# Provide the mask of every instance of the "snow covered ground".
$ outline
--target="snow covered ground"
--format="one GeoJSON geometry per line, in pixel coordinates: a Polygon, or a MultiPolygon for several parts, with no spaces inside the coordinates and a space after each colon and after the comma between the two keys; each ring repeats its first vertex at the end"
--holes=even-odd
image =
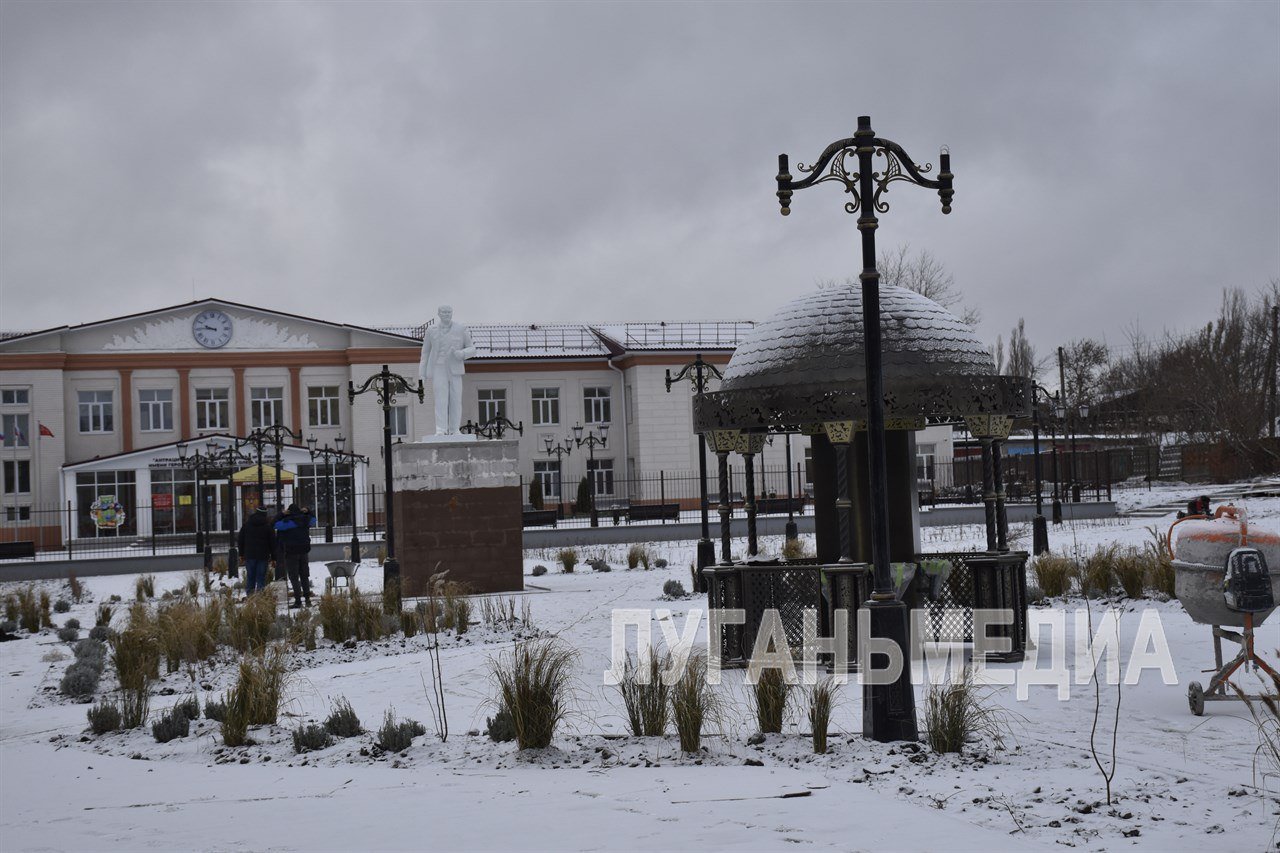
{"type": "MultiPolygon", "coordinates": [[[[625,547],[582,549],[583,557],[603,555],[614,571],[561,574],[552,553],[526,553],[526,575],[540,562],[552,572],[525,580],[532,627],[473,626],[463,637],[441,634],[449,727],[447,743],[434,736],[424,680],[431,679],[425,637],[393,639],[349,649],[322,640],[317,650],[292,655],[289,702],[280,726],[255,728],[251,747],[224,748],[216,724],[201,719],[187,737],[159,745],[145,729],[95,738],[85,732],[85,706],[62,699],[56,687],[72,656],[51,632],[0,645],[0,848],[7,850],[192,849],[349,850],[431,849],[554,850],[629,849],[1048,850],[1064,845],[1090,850],[1279,850],[1280,780],[1254,769],[1255,729],[1240,703],[1212,703],[1202,719],[1188,712],[1185,686],[1213,664],[1209,628],[1193,624],[1176,602],[1115,601],[1123,639],[1132,640],[1145,610],[1159,614],[1179,683],[1166,686],[1152,670],[1119,692],[1118,763],[1110,807],[1089,744],[1096,702],[1093,685],[1071,683],[1067,702],[1050,686],[1036,686],[1019,702],[1014,687],[992,687],[992,701],[1008,710],[1012,736],[1002,749],[982,740],[958,756],[936,756],[924,747],[872,743],[861,738],[860,689],[852,683],[841,689],[830,753],[813,755],[802,702],[791,709],[785,732],[756,745],[741,671],[725,671],[719,690],[726,706],[697,757],[682,756],[675,738],[629,738],[618,692],[601,681],[609,662],[611,614],[614,608],[649,608],[679,631],[706,597],[667,601],[660,595],[666,579],[688,582],[692,543],[650,546],[669,568],[625,571],[625,547]],[[494,695],[487,664],[519,635],[556,634],[577,649],[574,715],[551,748],[527,757],[482,735],[494,695]],[[426,724],[429,731],[402,754],[379,754],[368,734],[298,757],[288,732],[300,722],[322,720],[339,697],[348,698],[367,729],[376,729],[387,709],[426,724]]],[[[1055,551],[1085,551],[1110,542],[1139,545],[1150,537],[1151,518],[1066,524],[1049,532],[1055,551]]],[[[153,715],[193,691],[203,700],[220,695],[232,682],[234,658],[225,654],[201,672],[169,674],[154,688],[153,715]]],[[[85,579],[91,597],[54,621],[75,617],[90,627],[96,605],[113,594],[132,599],[135,575],[85,579]]],[[[925,551],[979,546],[981,527],[924,529],[925,551]]],[[[1065,637],[1040,636],[1036,649],[1044,666],[1058,643],[1074,643],[1075,598],[1036,611],[1067,610],[1065,637]]],[[[1280,528],[1280,498],[1245,502],[1254,524],[1280,528]]],[[[1099,747],[1109,746],[1117,690],[1102,688],[1099,747]]],[[[1260,629],[1261,650],[1280,649],[1279,617],[1260,629]]],[[[373,591],[381,582],[377,566],[361,569],[360,585],[373,591]]],[[[181,574],[157,575],[157,592],[181,586],[181,574]]],[[[1168,491],[1151,493],[1151,504],[1177,499],[1168,491]]],[[[1108,605],[1094,601],[1095,620],[1108,605]]]]}

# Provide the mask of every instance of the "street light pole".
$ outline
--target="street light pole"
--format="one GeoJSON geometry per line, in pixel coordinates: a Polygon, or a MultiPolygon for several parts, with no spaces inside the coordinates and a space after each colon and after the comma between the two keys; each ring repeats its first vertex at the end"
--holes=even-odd
{"type": "Polygon", "coordinates": [[[1055,417],[1051,422],[1051,437],[1053,450],[1052,461],[1052,471],[1054,482],[1054,486],[1052,510],[1052,524],[1057,525],[1062,524],[1063,520],[1060,477],[1059,472],[1059,449],[1057,435],[1057,426],[1061,424],[1065,413],[1062,405],[1060,393],[1055,393],[1053,409],[1055,417]]]}
{"type": "Polygon", "coordinates": [[[549,456],[554,455],[557,459],[556,477],[557,481],[557,500],[556,515],[557,519],[563,518],[563,457],[571,454],[573,446],[565,442],[554,442],[550,436],[545,436],[544,441],[544,452],[549,456]]]}
{"type": "MultiPolygon", "coordinates": [[[[709,533],[709,500],[707,482],[706,440],[704,435],[698,434],[700,537],[697,547],[696,591],[700,591],[705,584],[702,572],[704,568],[715,563],[715,547],[709,533]]],[[[689,378],[694,394],[705,394],[711,378],[721,379],[722,375],[717,367],[704,361],[699,352],[692,363],[684,365],[674,377],[668,368],[665,377],[666,390],[669,394],[673,385],[683,379],[689,378]]]]}
{"type": "Polygon", "coordinates": [[[380,372],[369,377],[358,390],[352,381],[348,381],[348,394],[349,404],[354,405],[357,396],[369,392],[374,392],[383,410],[383,439],[384,477],[387,555],[384,565],[384,609],[393,606],[398,609],[399,601],[400,571],[395,549],[394,526],[394,488],[392,458],[392,414],[397,394],[416,394],[421,404],[425,398],[425,389],[421,378],[414,387],[405,377],[389,372],[388,365],[384,364],[380,372]]]}
{"type": "Polygon", "coordinates": [[[600,424],[593,430],[588,430],[584,438],[584,427],[579,423],[573,427],[574,441],[579,448],[585,444],[589,448],[588,477],[589,487],[588,492],[590,507],[590,526],[594,528],[599,526],[598,521],[598,515],[595,497],[596,486],[594,460],[594,449],[597,445],[606,448],[609,424],[600,424]]]}
{"type": "Polygon", "coordinates": [[[897,648],[900,671],[890,684],[882,675],[864,686],[864,734],[880,741],[916,740],[918,736],[908,652],[908,612],[903,602],[897,600],[889,566],[888,494],[878,271],[876,265],[875,233],[878,227],[877,213],[888,211],[888,204],[880,199],[892,182],[902,181],[938,191],[943,213],[949,213],[954,192],[949,153],[943,148],[937,181],[925,177],[931,166],[918,167],[898,143],[876,137],[869,116],[860,116],[854,137],[830,144],[812,167],[797,166],[809,175],[793,182],[786,155],[779,155],[778,196],[783,216],[789,214],[792,192],[825,181],[838,181],[853,198],[845,206],[847,213],[861,212],[857,224],[861,233],[863,269],[861,275],[869,457],[869,502],[875,587],[868,605],[871,637],[891,641],[897,648]],[[856,173],[847,170],[850,155],[856,155],[856,173]],[[875,171],[873,158],[884,157],[882,171],[875,171]]]}
{"type": "Polygon", "coordinates": [[[1033,522],[1033,553],[1037,556],[1049,550],[1047,524],[1043,512],[1042,479],[1042,463],[1040,453],[1040,409],[1038,395],[1043,393],[1048,400],[1048,392],[1041,386],[1033,381],[1032,386],[1032,412],[1034,467],[1036,512],[1033,522]]]}

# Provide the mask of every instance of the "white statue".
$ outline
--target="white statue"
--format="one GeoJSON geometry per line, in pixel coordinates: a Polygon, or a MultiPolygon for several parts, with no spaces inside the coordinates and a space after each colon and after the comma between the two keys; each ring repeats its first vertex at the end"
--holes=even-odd
{"type": "Polygon", "coordinates": [[[436,435],[456,435],[460,433],[462,409],[462,381],[465,359],[475,356],[476,348],[466,327],[452,322],[453,308],[446,305],[438,309],[439,325],[428,328],[424,336],[418,375],[425,382],[430,382],[435,396],[435,413],[436,435]]]}

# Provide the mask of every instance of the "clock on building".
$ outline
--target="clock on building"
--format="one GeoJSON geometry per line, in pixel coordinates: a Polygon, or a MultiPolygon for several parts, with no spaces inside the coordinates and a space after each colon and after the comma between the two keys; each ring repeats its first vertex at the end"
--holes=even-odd
{"type": "Polygon", "coordinates": [[[218,310],[205,310],[198,314],[193,321],[192,328],[193,336],[198,343],[207,348],[214,349],[225,346],[231,339],[233,331],[232,320],[225,312],[218,310]]]}

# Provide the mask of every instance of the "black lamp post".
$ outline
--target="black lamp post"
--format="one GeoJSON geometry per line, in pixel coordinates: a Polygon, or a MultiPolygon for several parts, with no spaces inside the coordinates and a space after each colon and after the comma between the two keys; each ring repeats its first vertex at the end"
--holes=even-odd
{"type": "Polygon", "coordinates": [[[239,557],[237,545],[237,520],[235,486],[233,478],[235,468],[242,464],[246,464],[250,461],[240,450],[240,442],[238,438],[234,444],[219,447],[214,441],[209,442],[209,458],[215,466],[226,473],[229,493],[229,516],[226,528],[228,532],[228,573],[238,573],[239,565],[239,557]]]}
{"type": "MultiPolygon", "coordinates": [[[[705,567],[715,563],[715,546],[709,535],[709,501],[707,483],[706,439],[704,435],[698,434],[698,446],[700,506],[700,537],[697,548],[697,584],[700,588],[705,582],[702,572],[705,567]]],[[[674,377],[668,368],[665,377],[666,390],[669,394],[673,385],[683,379],[688,378],[695,394],[705,394],[710,378],[721,379],[722,375],[715,366],[704,361],[699,352],[692,363],[684,365],[674,377]]]]}
{"type": "Polygon", "coordinates": [[[185,466],[189,461],[195,476],[196,520],[196,550],[203,554],[203,566],[206,571],[212,569],[212,549],[207,530],[208,524],[205,497],[202,488],[202,481],[205,468],[202,455],[197,448],[193,456],[188,457],[188,444],[183,440],[175,445],[180,464],[185,466]]]}
{"type": "Polygon", "coordinates": [[[595,497],[596,485],[594,459],[594,450],[595,446],[606,447],[609,424],[600,424],[593,430],[587,430],[584,438],[584,427],[579,423],[573,427],[574,438],[575,444],[579,447],[587,445],[589,449],[589,459],[587,468],[589,485],[588,493],[590,504],[590,527],[598,527],[598,515],[595,497]]]}
{"type": "Polygon", "coordinates": [[[349,403],[353,405],[357,396],[371,391],[375,393],[383,412],[383,458],[384,462],[387,557],[384,563],[384,606],[398,605],[400,572],[395,553],[394,524],[394,487],[392,467],[392,411],[395,405],[397,394],[416,394],[420,403],[424,401],[425,389],[421,378],[414,387],[406,378],[390,372],[388,366],[384,364],[380,372],[372,376],[357,389],[350,380],[348,386],[349,403]]]}
{"type": "MultiPolygon", "coordinates": [[[[1032,406],[1033,441],[1036,513],[1033,522],[1033,553],[1037,556],[1049,550],[1047,527],[1046,519],[1043,514],[1042,479],[1042,463],[1040,453],[1040,408],[1038,395],[1043,394],[1047,404],[1051,399],[1048,391],[1033,381],[1032,386],[1033,393],[1032,406]]],[[[1055,500],[1056,498],[1056,475],[1055,477],[1055,500]]],[[[1060,505],[1058,511],[1060,515],[1060,505]]]]}
{"type": "Polygon", "coordinates": [[[785,540],[792,541],[798,539],[798,528],[794,516],[795,505],[792,463],[791,434],[785,434],[785,461],[787,473],[788,519],[785,528],[785,540]]]}
{"type": "Polygon", "coordinates": [[[871,637],[889,639],[898,649],[903,669],[892,683],[874,683],[864,686],[864,734],[880,741],[916,740],[918,736],[908,649],[908,612],[903,602],[897,600],[889,566],[888,494],[879,297],[879,275],[876,265],[875,233],[878,226],[877,213],[887,212],[888,204],[880,199],[892,182],[902,181],[938,191],[944,215],[950,212],[954,190],[948,150],[942,149],[937,181],[925,177],[931,166],[918,166],[896,142],[876,137],[869,116],[859,116],[855,136],[831,143],[811,167],[797,166],[808,176],[795,182],[790,174],[787,155],[778,156],[777,195],[783,216],[789,214],[792,192],[826,181],[838,182],[853,199],[844,205],[848,213],[861,212],[856,225],[861,233],[863,270],[861,274],[869,456],[869,502],[875,587],[868,605],[871,637]],[[876,156],[883,157],[882,171],[874,171],[876,156]]]}
{"type": "Polygon", "coordinates": [[[514,423],[499,413],[481,424],[470,420],[460,427],[460,432],[467,434],[473,434],[486,439],[502,439],[506,431],[511,430],[523,436],[523,422],[514,423]]]}
{"type": "Polygon", "coordinates": [[[1051,422],[1051,436],[1053,445],[1052,470],[1054,485],[1052,512],[1052,521],[1053,525],[1059,525],[1063,522],[1062,503],[1062,488],[1060,483],[1059,466],[1059,450],[1057,438],[1057,427],[1062,424],[1065,416],[1065,409],[1061,401],[1061,395],[1059,391],[1053,395],[1053,406],[1054,418],[1051,422]]]}
{"type": "Polygon", "coordinates": [[[333,543],[333,528],[335,523],[333,469],[331,463],[334,458],[345,456],[344,447],[346,439],[340,435],[335,439],[335,448],[331,448],[327,443],[323,448],[317,448],[318,440],[314,434],[307,439],[307,445],[313,464],[317,458],[323,458],[325,467],[326,499],[325,528],[325,543],[333,543]]]}
{"type": "Polygon", "coordinates": [[[563,514],[563,457],[571,454],[573,445],[567,442],[554,442],[550,436],[545,436],[544,441],[544,452],[549,456],[554,455],[557,459],[557,518],[561,518],[563,514]]]}

